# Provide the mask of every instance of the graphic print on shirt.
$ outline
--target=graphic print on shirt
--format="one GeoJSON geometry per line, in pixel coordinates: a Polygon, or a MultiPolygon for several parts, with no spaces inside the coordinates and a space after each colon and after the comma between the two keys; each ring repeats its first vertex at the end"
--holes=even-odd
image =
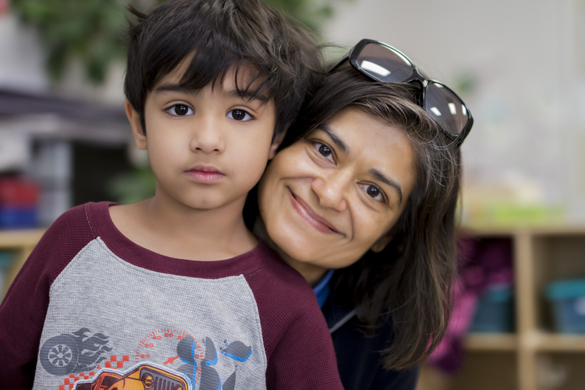
{"type": "MultiPolygon", "coordinates": [[[[100,333],[92,335],[88,328],[83,328],[71,334],[77,337],[64,334],[53,337],[43,344],[39,358],[44,369],[49,373],[56,376],[65,376],[58,390],[73,389],[103,389],[116,388],[120,390],[124,388],[158,390],[159,377],[174,384],[172,389],[185,389],[176,378],[179,372],[192,389],[205,390],[232,390],[236,388],[236,377],[238,364],[246,362],[252,354],[252,348],[241,341],[228,342],[224,340],[219,352],[214,342],[208,337],[197,339],[187,332],[175,329],[161,329],[151,332],[140,340],[134,356],[135,365],[129,370],[130,356],[127,351],[122,351],[123,355],[103,355],[113,350],[116,346],[109,346],[109,338],[100,333]],[[149,378],[155,378],[151,386],[146,386],[151,382],[149,378]],[[219,370],[225,374],[220,375],[219,370]]],[[[167,383],[160,379],[161,383],[167,383]]]]}
{"type": "Polygon", "coordinates": [[[51,338],[44,343],[39,352],[39,359],[44,369],[52,375],[66,375],[95,370],[97,365],[110,357],[105,355],[113,349],[108,346],[109,341],[109,337],[99,333],[92,334],[88,328],[81,328],[75,332],[68,334],[62,334],[51,338]]]}
{"type": "Polygon", "coordinates": [[[90,381],[82,381],[76,383],[74,389],[77,390],[144,390],[148,389],[157,390],[192,390],[192,388],[184,376],[176,372],[172,372],[166,369],[150,364],[140,364],[125,372],[121,372],[109,369],[104,369],[97,377],[90,381]]]}

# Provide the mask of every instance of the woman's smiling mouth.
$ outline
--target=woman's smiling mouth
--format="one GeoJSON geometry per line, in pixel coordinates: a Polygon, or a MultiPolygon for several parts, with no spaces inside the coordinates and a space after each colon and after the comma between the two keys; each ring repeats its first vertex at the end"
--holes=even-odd
{"type": "Polygon", "coordinates": [[[323,233],[330,234],[341,234],[331,223],[324,218],[319,215],[305,202],[299,197],[296,197],[290,188],[288,188],[290,193],[290,201],[294,208],[301,217],[304,220],[312,226],[317,230],[323,233]]]}

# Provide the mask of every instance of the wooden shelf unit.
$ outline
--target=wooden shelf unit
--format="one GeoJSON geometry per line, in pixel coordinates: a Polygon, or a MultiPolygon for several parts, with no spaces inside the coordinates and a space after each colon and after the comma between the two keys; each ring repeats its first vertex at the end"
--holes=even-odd
{"type": "Polygon", "coordinates": [[[428,367],[423,370],[418,390],[457,390],[478,389],[519,390],[582,389],[585,382],[585,335],[570,335],[555,333],[549,304],[543,295],[547,284],[557,280],[585,278],[585,226],[559,226],[546,228],[486,229],[463,229],[464,234],[481,240],[506,237],[511,239],[513,251],[516,330],[515,334],[469,334],[465,341],[466,355],[461,372],[454,378],[442,377],[443,381],[429,380],[428,376],[438,375],[428,372],[428,367]]]}
{"type": "Polygon", "coordinates": [[[11,265],[6,271],[4,287],[3,291],[0,291],[0,297],[4,296],[10,284],[14,279],[22,266],[34,248],[44,232],[44,229],[36,229],[32,230],[0,231],[0,251],[11,251],[14,255],[14,260],[11,265]]]}

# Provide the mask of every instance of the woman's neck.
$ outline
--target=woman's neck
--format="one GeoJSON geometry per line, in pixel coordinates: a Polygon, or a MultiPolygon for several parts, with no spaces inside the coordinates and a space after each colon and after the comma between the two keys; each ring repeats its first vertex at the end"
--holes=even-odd
{"type": "Polygon", "coordinates": [[[253,233],[260,238],[270,247],[277,252],[284,261],[301,274],[310,286],[313,288],[328,270],[325,268],[317,266],[304,262],[302,262],[293,258],[283,251],[271,240],[267,232],[264,224],[261,218],[259,216],[254,225],[253,233]]]}

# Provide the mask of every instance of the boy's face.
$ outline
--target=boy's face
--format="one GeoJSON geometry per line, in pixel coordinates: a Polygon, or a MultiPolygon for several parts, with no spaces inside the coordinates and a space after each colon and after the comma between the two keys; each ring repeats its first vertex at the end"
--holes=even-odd
{"type": "MultiPolygon", "coordinates": [[[[180,203],[194,209],[210,210],[230,205],[241,208],[248,193],[259,180],[269,159],[273,157],[278,144],[271,142],[275,125],[275,109],[273,101],[250,100],[239,96],[236,89],[234,68],[227,72],[222,83],[209,84],[199,91],[186,90],[178,87],[187,62],[185,61],[165,77],[148,94],[145,105],[146,136],[142,130],[137,112],[126,101],[126,111],[130,121],[137,146],[141,149],[148,150],[150,164],[157,181],[157,197],[180,203]]],[[[238,72],[238,83],[240,87],[247,86],[255,70],[251,67],[241,67],[238,72]]]]}

